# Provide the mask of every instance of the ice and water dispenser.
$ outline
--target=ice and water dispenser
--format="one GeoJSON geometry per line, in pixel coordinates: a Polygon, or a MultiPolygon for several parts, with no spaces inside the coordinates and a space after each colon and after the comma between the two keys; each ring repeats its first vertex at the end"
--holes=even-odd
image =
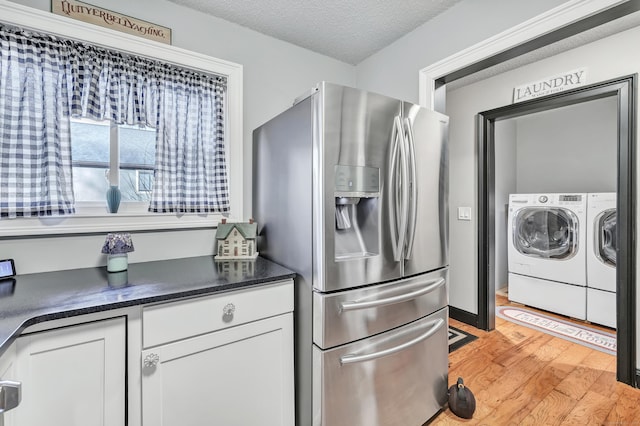
{"type": "Polygon", "coordinates": [[[335,254],[336,260],[346,260],[379,255],[379,222],[378,218],[380,205],[380,169],[372,167],[337,165],[335,169],[335,254]]]}

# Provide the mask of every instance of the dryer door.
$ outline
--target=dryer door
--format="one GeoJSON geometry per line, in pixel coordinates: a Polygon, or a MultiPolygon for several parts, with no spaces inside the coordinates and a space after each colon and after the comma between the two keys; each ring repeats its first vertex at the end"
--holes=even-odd
{"type": "Polygon", "coordinates": [[[608,209],[599,214],[596,218],[595,249],[597,258],[605,264],[614,267],[616,266],[617,236],[617,220],[616,209],[608,209]]]}
{"type": "Polygon", "coordinates": [[[514,218],[513,227],[513,244],[517,251],[525,255],[539,258],[565,260],[572,258],[578,250],[578,218],[573,212],[564,208],[526,207],[519,210],[514,218]]]}

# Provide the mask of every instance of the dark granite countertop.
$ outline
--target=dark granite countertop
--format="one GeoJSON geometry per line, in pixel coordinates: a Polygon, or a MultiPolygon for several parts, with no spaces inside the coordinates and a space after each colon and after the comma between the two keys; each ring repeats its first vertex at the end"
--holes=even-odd
{"type": "Polygon", "coordinates": [[[295,273],[281,266],[260,257],[253,261],[230,261],[226,272],[220,262],[215,262],[213,256],[196,257],[130,264],[127,272],[108,273],[104,267],[69,270],[16,276],[13,280],[0,280],[0,355],[26,327],[45,321],[185,297],[201,295],[268,284],[281,280],[295,277],[295,273]]]}

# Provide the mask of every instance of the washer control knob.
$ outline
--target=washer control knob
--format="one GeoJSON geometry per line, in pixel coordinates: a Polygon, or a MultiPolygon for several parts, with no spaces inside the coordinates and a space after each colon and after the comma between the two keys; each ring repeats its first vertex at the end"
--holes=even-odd
{"type": "Polygon", "coordinates": [[[548,201],[548,197],[544,195],[543,195],[539,197],[539,202],[542,203],[546,203],[548,201]]]}

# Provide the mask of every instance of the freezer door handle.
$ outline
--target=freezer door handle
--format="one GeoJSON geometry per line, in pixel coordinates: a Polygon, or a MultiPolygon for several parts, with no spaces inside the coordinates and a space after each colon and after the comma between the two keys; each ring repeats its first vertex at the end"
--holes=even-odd
{"type": "Polygon", "coordinates": [[[408,301],[431,292],[445,284],[445,278],[438,278],[440,279],[428,281],[426,286],[417,290],[403,294],[387,298],[367,301],[348,301],[340,303],[340,312],[380,307],[383,306],[408,301]]]}
{"type": "Polygon", "coordinates": [[[369,361],[393,354],[404,350],[422,341],[427,339],[436,333],[444,326],[446,321],[441,318],[430,324],[433,324],[429,330],[423,334],[411,340],[401,344],[381,351],[365,354],[348,354],[341,357],[340,360],[341,364],[350,364],[369,361]]]}
{"type": "Polygon", "coordinates": [[[407,161],[410,181],[408,182],[407,189],[409,193],[409,197],[410,205],[408,209],[408,220],[407,239],[405,259],[411,259],[415,235],[417,216],[417,202],[418,192],[416,176],[416,160],[414,138],[412,126],[410,121],[408,118],[404,118],[404,130],[406,133],[408,145],[408,156],[407,161]]]}

